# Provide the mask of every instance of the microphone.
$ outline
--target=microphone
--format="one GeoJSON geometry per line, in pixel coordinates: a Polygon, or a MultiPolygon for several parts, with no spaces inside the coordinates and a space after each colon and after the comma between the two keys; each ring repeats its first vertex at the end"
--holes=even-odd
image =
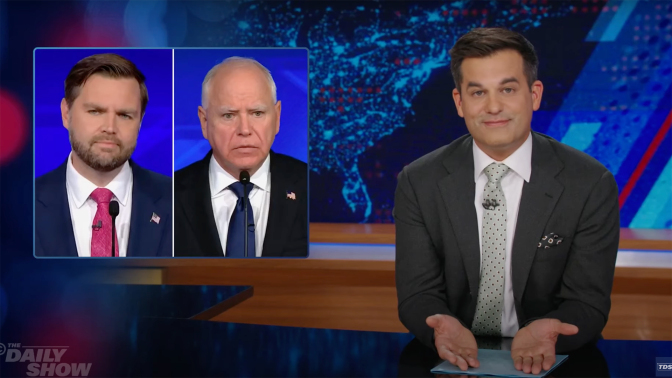
{"type": "Polygon", "coordinates": [[[102,227],[102,220],[99,220],[97,223],[92,225],[92,229],[96,231],[99,231],[102,227]]]}
{"type": "Polygon", "coordinates": [[[115,222],[116,218],[119,214],[119,203],[116,201],[112,200],[109,204],[109,213],[112,218],[112,252],[111,256],[115,258],[115,238],[116,240],[115,222]]]}
{"type": "Polygon", "coordinates": [[[482,204],[483,208],[487,210],[494,210],[500,205],[496,199],[486,199],[482,204]]]}
{"type": "Polygon", "coordinates": [[[247,187],[250,182],[250,176],[248,171],[242,170],[239,176],[239,181],[243,184],[244,194],[243,200],[244,208],[244,225],[245,223],[244,232],[244,257],[248,257],[248,229],[249,225],[248,220],[248,194],[247,187]]]}

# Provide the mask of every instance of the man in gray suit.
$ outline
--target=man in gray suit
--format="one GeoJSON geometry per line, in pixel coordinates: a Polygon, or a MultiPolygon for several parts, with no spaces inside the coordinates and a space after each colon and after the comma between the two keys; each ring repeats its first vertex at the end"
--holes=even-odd
{"type": "Polygon", "coordinates": [[[536,77],[538,60],[533,46],[520,34],[500,28],[473,29],[460,38],[451,50],[451,69],[456,86],[453,97],[459,115],[465,119],[469,134],[414,161],[400,172],[395,198],[396,246],[396,280],[400,321],[423,343],[437,350],[439,356],[463,369],[479,366],[475,336],[513,337],[511,353],[515,368],[529,374],[547,370],[555,363],[555,353],[576,349],[598,338],[607,321],[619,235],[618,189],[612,174],[595,159],[547,136],[531,131],[532,113],[540,107],[543,85],[536,77]]]}

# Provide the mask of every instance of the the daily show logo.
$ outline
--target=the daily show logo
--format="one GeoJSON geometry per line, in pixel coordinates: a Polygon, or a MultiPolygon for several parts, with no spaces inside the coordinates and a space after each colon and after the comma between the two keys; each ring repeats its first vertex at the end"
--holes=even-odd
{"type": "Polygon", "coordinates": [[[62,358],[67,351],[68,346],[22,346],[18,343],[8,343],[6,347],[4,344],[0,343],[0,356],[4,355],[4,362],[9,363],[28,363],[26,375],[30,377],[51,377],[80,376],[84,377],[88,376],[92,363],[69,363],[61,362],[62,358]]]}

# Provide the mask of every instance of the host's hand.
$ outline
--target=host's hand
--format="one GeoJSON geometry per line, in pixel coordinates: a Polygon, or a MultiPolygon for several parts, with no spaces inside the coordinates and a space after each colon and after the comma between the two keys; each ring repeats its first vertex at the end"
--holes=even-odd
{"type": "Polygon", "coordinates": [[[476,341],[472,333],[459,322],[456,318],[446,315],[437,314],[426,318],[426,324],[434,329],[434,335],[435,345],[438,353],[441,358],[457,366],[462,370],[467,370],[469,366],[476,368],[480,365],[477,359],[478,350],[476,341]]]}
{"type": "Polygon", "coordinates": [[[512,342],[511,355],[516,369],[521,370],[525,373],[539,374],[541,370],[549,370],[555,362],[555,345],[559,335],[573,335],[578,333],[578,327],[567,323],[563,323],[556,319],[540,319],[534,321],[517,332],[512,342]]]}

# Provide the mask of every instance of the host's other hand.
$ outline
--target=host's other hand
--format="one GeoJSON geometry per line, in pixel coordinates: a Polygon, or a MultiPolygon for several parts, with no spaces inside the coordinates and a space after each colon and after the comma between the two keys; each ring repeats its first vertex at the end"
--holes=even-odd
{"type": "Polygon", "coordinates": [[[440,357],[459,367],[462,370],[467,370],[470,366],[475,368],[479,367],[479,363],[477,359],[478,350],[476,341],[472,333],[459,322],[456,318],[446,315],[436,314],[438,315],[429,316],[426,320],[427,325],[434,329],[434,340],[437,351],[440,357]]]}
{"type": "Polygon", "coordinates": [[[525,373],[539,374],[541,370],[549,370],[555,362],[555,345],[559,335],[573,335],[578,333],[578,328],[574,325],[562,322],[556,319],[539,319],[520,329],[516,334],[512,342],[511,355],[516,369],[521,370],[525,373]]]}

